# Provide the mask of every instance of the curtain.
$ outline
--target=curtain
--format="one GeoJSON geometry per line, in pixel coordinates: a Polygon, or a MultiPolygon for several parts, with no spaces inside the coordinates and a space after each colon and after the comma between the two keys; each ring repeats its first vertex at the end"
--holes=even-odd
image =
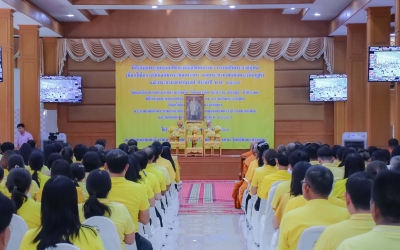
{"type": "Polygon", "coordinates": [[[181,61],[185,56],[195,61],[206,55],[210,60],[220,60],[223,56],[232,61],[238,60],[244,56],[249,60],[256,61],[265,58],[271,60],[277,60],[283,57],[287,60],[294,61],[302,57],[310,61],[315,60],[323,56],[329,72],[333,72],[333,64],[334,58],[333,47],[333,38],[323,37],[315,38],[187,38],[145,39],[134,38],[124,39],[58,39],[58,50],[57,54],[58,72],[61,75],[67,54],[75,61],[83,61],[89,57],[96,62],[104,61],[108,57],[117,62],[125,60],[128,57],[136,61],[142,61],[148,58],[154,61],[161,61],[166,58],[168,58],[173,61],[181,61]]]}

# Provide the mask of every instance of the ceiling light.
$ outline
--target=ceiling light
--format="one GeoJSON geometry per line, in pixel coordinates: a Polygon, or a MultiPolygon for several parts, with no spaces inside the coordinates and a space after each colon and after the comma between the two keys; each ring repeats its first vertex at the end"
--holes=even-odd
{"type": "Polygon", "coordinates": [[[232,9],[236,7],[234,5],[230,5],[230,6],[228,7],[232,9]]]}
{"type": "Polygon", "coordinates": [[[291,8],[291,10],[295,10],[295,8],[291,8]]]}
{"type": "Polygon", "coordinates": [[[313,14],[316,16],[320,16],[322,14],[317,13],[313,14]]]}
{"type": "Polygon", "coordinates": [[[153,10],[154,9],[158,8],[158,6],[152,6],[153,10]]]}
{"type": "Polygon", "coordinates": [[[69,17],[74,17],[74,15],[72,14],[69,14],[65,16],[69,17]]]}
{"type": "Polygon", "coordinates": [[[391,33],[390,36],[394,37],[395,35],[395,33],[391,33]]]}

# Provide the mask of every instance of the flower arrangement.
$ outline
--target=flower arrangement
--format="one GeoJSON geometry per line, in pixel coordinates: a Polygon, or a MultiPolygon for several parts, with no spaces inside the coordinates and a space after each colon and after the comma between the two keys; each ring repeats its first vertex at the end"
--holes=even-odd
{"type": "Polygon", "coordinates": [[[216,134],[217,134],[222,131],[222,127],[218,125],[214,127],[214,130],[216,134]]]}
{"type": "Polygon", "coordinates": [[[177,129],[175,126],[171,126],[168,128],[168,132],[171,133],[174,131],[178,130],[177,129]]]}
{"type": "Polygon", "coordinates": [[[173,138],[176,143],[178,141],[180,136],[180,132],[176,130],[175,130],[170,134],[171,138],[173,138]]]}
{"type": "Polygon", "coordinates": [[[190,130],[192,133],[192,135],[196,135],[196,133],[200,130],[199,127],[195,126],[192,126],[190,129],[190,130]]]}
{"type": "Polygon", "coordinates": [[[209,130],[206,135],[209,139],[210,137],[210,139],[215,137],[216,133],[214,131],[210,130],[209,130]]]}

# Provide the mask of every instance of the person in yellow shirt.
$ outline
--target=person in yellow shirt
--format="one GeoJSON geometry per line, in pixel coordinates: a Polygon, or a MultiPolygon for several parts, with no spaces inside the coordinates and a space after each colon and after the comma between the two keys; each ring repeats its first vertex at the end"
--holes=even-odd
{"type": "Polygon", "coordinates": [[[39,151],[35,151],[30,155],[29,160],[29,165],[31,169],[30,172],[32,176],[32,180],[36,182],[39,188],[44,186],[46,182],[51,178],[41,172],[43,167],[44,161],[44,155],[39,151]]]}
{"type": "Polygon", "coordinates": [[[9,168],[8,162],[10,157],[11,157],[17,154],[12,150],[8,150],[4,152],[3,151],[3,156],[0,161],[0,164],[1,166],[4,170],[4,177],[6,177],[8,176],[9,168]]]}
{"type": "Polygon", "coordinates": [[[5,196],[9,196],[9,193],[5,185],[4,174],[4,170],[1,166],[0,168],[0,193],[4,195],[5,196]]]}
{"type": "Polygon", "coordinates": [[[31,176],[28,170],[21,168],[13,168],[9,173],[7,179],[6,186],[8,190],[11,194],[11,199],[14,203],[17,211],[17,214],[22,217],[27,224],[28,229],[36,228],[41,226],[41,215],[40,213],[41,209],[41,205],[39,202],[35,202],[32,198],[28,198],[27,195],[31,186],[32,180],[31,176]]]}
{"type": "Polygon", "coordinates": [[[318,157],[318,162],[323,166],[329,169],[333,173],[334,177],[334,181],[338,181],[343,180],[344,176],[344,171],[341,169],[337,168],[337,166],[333,164],[333,153],[331,149],[325,146],[320,148],[317,153],[318,157]]]}
{"type": "Polygon", "coordinates": [[[44,187],[41,208],[41,227],[28,230],[21,241],[20,250],[31,249],[46,249],[52,247],[58,243],[69,243],[74,245],[80,249],[103,250],[105,249],[99,234],[95,228],[80,224],[79,218],[77,196],[76,189],[70,178],[63,176],[54,176],[48,180],[44,187]]]}
{"type": "Polygon", "coordinates": [[[136,158],[140,168],[139,175],[150,183],[152,190],[153,191],[155,200],[161,200],[161,188],[160,183],[158,180],[157,176],[152,173],[146,171],[146,168],[148,163],[147,156],[144,152],[140,152],[138,151],[132,156],[136,158]]]}
{"type": "Polygon", "coordinates": [[[333,145],[331,149],[333,154],[333,163],[336,167],[338,166],[340,162],[337,156],[337,154],[338,150],[342,147],[338,145],[333,145]]]}
{"type": "Polygon", "coordinates": [[[175,184],[176,182],[176,168],[174,160],[172,158],[171,151],[169,147],[165,146],[163,148],[162,146],[162,151],[161,155],[158,160],[162,162],[164,162],[159,165],[166,166],[168,167],[166,167],[169,173],[171,178],[171,182],[175,184]]]}
{"type": "Polygon", "coordinates": [[[149,208],[150,206],[146,192],[142,185],[125,179],[125,174],[129,167],[129,157],[125,152],[119,149],[116,149],[111,151],[107,154],[105,168],[109,173],[111,178],[112,186],[107,199],[112,202],[119,202],[126,206],[135,225],[135,240],[138,249],[152,250],[151,243],[137,232],[138,228],[138,221],[145,225],[150,222],[150,217],[149,208]]]}
{"type": "Polygon", "coordinates": [[[278,200],[276,207],[273,207],[275,218],[274,216],[273,223],[273,228],[278,229],[281,221],[282,219],[283,213],[286,205],[289,200],[300,195],[302,195],[302,186],[301,181],[304,180],[305,174],[307,170],[311,167],[311,163],[304,161],[300,161],[294,165],[291,182],[290,188],[290,192],[284,193],[278,200]]]}
{"type": "Polygon", "coordinates": [[[146,155],[148,162],[147,166],[146,167],[146,172],[153,173],[158,179],[160,184],[161,192],[162,195],[165,195],[167,190],[169,189],[166,183],[166,180],[164,174],[160,171],[153,165],[154,155],[154,149],[151,147],[147,147],[140,151],[136,153],[139,155],[141,156],[139,157],[144,157],[144,155],[146,155]]]}
{"type": "Polygon", "coordinates": [[[15,212],[15,206],[13,202],[5,196],[1,194],[0,195],[0,249],[7,249],[7,247],[10,237],[11,233],[11,229],[10,225],[12,217],[15,212]]]}
{"type": "Polygon", "coordinates": [[[94,216],[104,216],[109,218],[115,224],[121,243],[121,249],[125,250],[125,244],[132,245],[135,240],[135,227],[131,217],[126,207],[120,203],[108,201],[107,197],[111,189],[111,178],[107,171],[97,169],[90,172],[86,184],[90,198],[83,204],[78,204],[80,220],[82,224],[87,219],[94,216]]]}
{"type": "Polygon", "coordinates": [[[306,151],[310,158],[310,164],[313,165],[318,165],[320,164],[318,160],[318,150],[322,147],[318,144],[316,143],[312,143],[308,145],[307,144],[306,151]]]}
{"type": "Polygon", "coordinates": [[[77,185],[81,188],[83,195],[84,200],[87,200],[89,196],[89,195],[86,188],[86,184],[85,180],[86,174],[84,167],[81,163],[72,163],[70,166],[71,170],[72,178],[75,184],[76,185],[77,185]]]}
{"type": "Polygon", "coordinates": [[[79,162],[79,163],[83,161],[84,154],[85,155],[88,151],[88,147],[82,144],[78,144],[74,146],[73,150],[73,154],[75,159],[74,162],[79,162]]]}
{"type": "Polygon", "coordinates": [[[126,179],[135,183],[141,184],[145,191],[150,204],[150,208],[155,206],[155,200],[154,196],[155,196],[150,183],[139,174],[140,170],[139,164],[137,160],[134,156],[130,155],[129,156],[129,167],[125,174],[125,179],[126,179]]]}
{"type": "Polygon", "coordinates": [[[344,164],[344,179],[342,180],[337,181],[334,186],[332,193],[332,196],[340,199],[344,201],[345,200],[346,184],[348,177],[355,173],[360,172],[364,172],[365,170],[365,166],[364,159],[357,153],[353,153],[348,155],[347,154],[344,164]]]}
{"type": "MultiPolygon", "coordinates": [[[[25,168],[25,165],[23,159],[20,155],[14,155],[10,157],[8,161],[8,169],[9,173],[12,169],[17,168],[25,168]]],[[[35,199],[36,196],[38,192],[39,188],[36,182],[35,181],[31,181],[31,186],[29,190],[29,193],[31,197],[35,199]]],[[[9,193],[9,197],[11,197],[11,193],[9,193]]]]}
{"type": "Polygon", "coordinates": [[[253,195],[257,194],[258,198],[256,203],[255,204],[255,210],[258,211],[260,202],[261,202],[260,196],[261,188],[264,178],[264,177],[275,173],[279,170],[276,166],[276,164],[277,152],[273,149],[269,149],[264,151],[262,158],[263,158],[264,166],[260,167],[255,170],[253,179],[251,185],[251,194],[253,195]]]}
{"type": "Polygon", "coordinates": [[[102,166],[102,164],[100,160],[100,157],[98,153],[93,151],[89,151],[85,153],[82,159],[82,163],[85,169],[86,174],[84,175],[87,177],[89,173],[93,170],[98,169],[102,166]]]}
{"type": "Polygon", "coordinates": [[[353,153],[357,153],[357,151],[353,148],[345,148],[342,154],[342,158],[341,163],[337,166],[342,169],[344,166],[345,161],[348,155],[352,154],[353,153]]]}
{"type": "Polygon", "coordinates": [[[287,152],[282,152],[277,155],[276,162],[278,170],[276,173],[269,175],[265,176],[262,182],[262,184],[259,197],[262,199],[267,199],[271,187],[275,182],[282,181],[291,180],[291,175],[288,171],[288,167],[289,163],[288,154],[287,152]]]}
{"type": "MultiPolygon", "coordinates": [[[[387,165],[383,162],[379,161],[372,161],[374,162],[370,162],[366,167],[365,170],[371,177],[375,178],[377,174],[381,171],[383,171],[388,170],[388,169],[387,165]]],[[[395,158],[392,158],[391,163],[395,160],[396,160],[397,157],[393,157],[395,158]]],[[[400,161],[400,157],[398,157],[399,162],[400,161]]],[[[392,171],[392,168],[391,169],[392,171]]]]}
{"type": "Polygon", "coordinates": [[[370,211],[370,207],[371,191],[373,180],[371,176],[364,172],[359,172],[350,176],[346,184],[346,195],[345,193],[347,209],[351,215],[350,219],[327,227],[319,238],[313,250],[336,250],[339,245],[346,239],[369,232],[375,227],[375,223],[372,218],[370,211]]]}
{"type": "MultiPolygon", "coordinates": [[[[276,188],[274,197],[273,197],[271,205],[274,210],[275,211],[278,205],[278,201],[283,194],[285,193],[289,193],[291,190],[291,180],[286,180],[288,181],[282,181],[276,188]]],[[[310,162],[310,159],[307,153],[300,150],[295,150],[290,153],[289,158],[289,162],[288,171],[291,175],[294,166],[299,162],[303,161],[310,162]]]]}
{"type": "MultiPolygon", "coordinates": [[[[74,182],[72,176],[70,165],[66,160],[62,159],[57,159],[59,160],[54,161],[51,168],[51,176],[54,177],[58,175],[60,175],[64,176],[68,178],[73,182],[75,186],[79,204],[84,202],[84,194],[82,190],[77,183],[74,182]]],[[[38,202],[42,201],[42,199],[44,188],[42,188],[44,187],[40,188],[35,198],[38,202]]]]}
{"type": "Polygon", "coordinates": [[[374,181],[372,186],[371,197],[371,215],[376,224],[376,225],[371,231],[345,240],[339,245],[338,250],[374,250],[378,249],[391,250],[398,250],[400,245],[400,180],[400,171],[383,171],[379,172],[374,181]]]}
{"type": "Polygon", "coordinates": [[[155,160],[155,165],[163,167],[167,170],[169,178],[171,182],[171,184],[175,184],[176,173],[170,161],[165,158],[162,157],[163,152],[165,157],[168,153],[169,151],[169,157],[171,158],[170,152],[169,148],[166,147],[165,149],[162,147],[160,142],[156,141],[151,145],[157,149],[157,152],[155,160]],[[168,150],[168,152],[164,153],[164,150],[168,150]]]}
{"type": "Polygon", "coordinates": [[[166,181],[167,189],[167,191],[169,191],[171,186],[171,180],[170,175],[168,171],[165,167],[163,167],[156,163],[156,162],[159,158],[162,151],[159,147],[153,145],[153,146],[150,147],[153,149],[154,154],[154,158],[152,164],[153,166],[161,172],[162,172],[166,181]]]}
{"type": "MultiPolygon", "coordinates": [[[[174,167],[176,174],[175,183],[179,183],[181,181],[180,174],[180,166],[178,161],[178,157],[175,155],[171,155],[172,159],[174,163],[174,167]]],[[[170,151],[172,150],[171,145],[169,142],[163,142],[162,145],[163,147],[167,147],[171,150],[170,151]]]]}
{"type": "Polygon", "coordinates": [[[285,249],[297,250],[299,239],[304,230],[313,226],[328,226],[340,222],[349,218],[350,216],[347,209],[330,204],[327,199],[332,189],[333,179],[333,175],[330,170],[322,166],[313,166],[307,170],[304,181],[302,183],[303,194],[307,201],[306,205],[296,209],[284,215],[280,227],[280,232],[277,250],[287,250],[285,249]]]}

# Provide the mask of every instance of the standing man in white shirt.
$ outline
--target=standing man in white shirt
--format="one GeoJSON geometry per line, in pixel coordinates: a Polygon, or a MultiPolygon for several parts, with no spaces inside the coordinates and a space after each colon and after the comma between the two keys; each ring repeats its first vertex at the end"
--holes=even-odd
{"type": "Polygon", "coordinates": [[[29,132],[25,131],[25,125],[22,123],[21,123],[17,125],[18,131],[19,132],[17,140],[17,147],[19,148],[21,147],[23,143],[27,143],[29,139],[30,140],[34,140],[32,135],[29,132]]]}

